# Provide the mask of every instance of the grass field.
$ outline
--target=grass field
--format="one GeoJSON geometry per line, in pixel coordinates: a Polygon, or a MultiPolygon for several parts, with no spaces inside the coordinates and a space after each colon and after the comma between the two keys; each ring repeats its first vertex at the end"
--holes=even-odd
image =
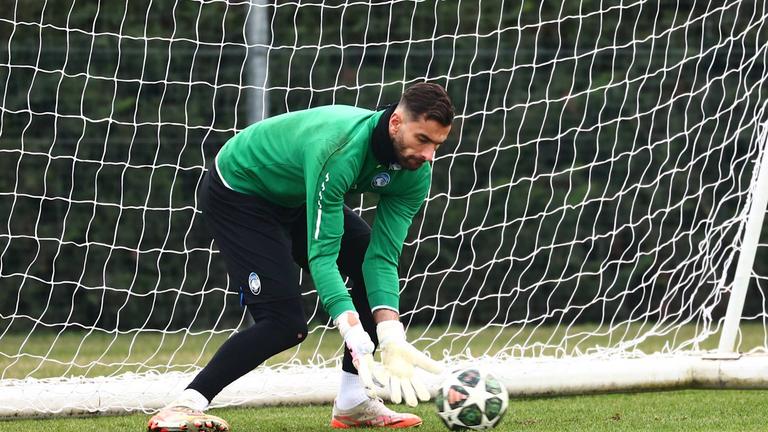
{"type": "MultiPolygon", "coordinates": [[[[768,410],[768,390],[684,390],[664,392],[512,399],[508,412],[498,430],[511,431],[633,431],[637,430],[732,431],[766,430],[764,415],[768,410]]],[[[2,340],[0,368],[5,378],[36,377],[109,374],[146,369],[148,365],[176,364],[177,365],[203,365],[223,340],[222,336],[143,335],[134,340],[133,335],[93,334],[84,339],[84,334],[67,332],[60,335],[40,333],[31,338],[26,335],[6,335],[2,340]],[[23,351],[21,356],[7,355],[23,351]]],[[[228,419],[236,432],[255,431],[302,431],[327,430],[331,406],[304,406],[300,407],[241,408],[213,410],[216,414],[228,419]]],[[[456,328],[455,336],[444,338],[438,343],[431,342],[434,337],[454,333],[454,329],[434,329],[421,334],[420,347],[429,346],[433,354],[447,350],[456,354],[469,347],[474,354],[497,351],[523,342],[530,345],[547,340],[551,342],[563,337],[550,329],[522,332],[507,329],[499,335],[495,332],[470,333],[456,328]]],[[[143,431],[149,416],[142,413],[122,416],[10,420],[0,421],[0,431],[143,431]]],[[[283,361],[291,357],[304,359],[319,355],[327,358],[337,352],[340,341],[334,331],[329,333],[318,342],[318,338],[280,356],[275,361],[283,361]]],[[[740,350],[765,345],[765,332],[762,325],[742,325],[740,350]]],[[[683,341],[695,334],[695,328],[683,327],[672,333],[643,342],[642,349],[649,352],[661,349],[665,340],[683,341]]],[[[421,431],[445,431],[431,403],[424,403],[412,411],[425,418],[421,431]]],[[[582,342],[584,346],[610,345],[611,334],[569,338],[582,342]]],[[[594,326],[569,329],[570,336],[594,330],[594,326]]],[[[702,348],[715,348],[718,339],[714,336],[703,343],[702,348]]]]}
{"type": "MultiPolygon", "coordinates": [[[[700,390],[526,399],[513,399],[507,412],[497,430],[502,431],[766,431],[765,414],[768,410],[768,391],[700,390]]],[[[234,432],[267,431],[329,431],[330,406],[307,406],[299,407],[221,409],[212,412],[228,419],[234,432]]],[[[59,432],[118,431],[125,432],[145,430],[148,416],[142,415],[5,421],[0,422],[0,431],[54,431],[59,432]]],[[[425,420],[419,431],[447,431],[438,418],[432,403],[423,403],[413,410],[425,420]]]]}
{"type": "MultiPolygon", "coordinates": [[[[207,333],[195,335],[175,333],[88,333],[68,330],[62,333],[39,331],[32,338],[27,334],[6,334],[0,341],[0,374],[3,379],[32,377],[39,378],[63,376],[101,376],[132,372],[189,370],[191,366],[204,366],[228,335],[207,333]]],[[[568,328],[538,327],[513,328],[490,327],[485,329],[454,327],[448,328],[434,326],[428,329],[410,328],[408,334],[418,348],[427,351],[435,358],[442,358],[444,351],[454,355],[463,354],[468,348],[474,356],[504,352],[516,356],[562,355],[599,346],[615,346],[618,341],[645,335],[644,340],[635,348],[647,353],[658,352],[666,346],[677,347],[697,334],[696,327],[689,325],[668,329],[656,329],[654,336],[647,336],[652,324],[636,324],[631,327],[620,326],[608,331],[595,325],[581,325],[568,328]]],[[[270,359],[268,365],[288,361],[315,362],[340,355],[341,338],[334,329],[321,335],[316,332],[310,334],[305,342],[270,359]]],[[[747,351],[753,348],[766,346],[766,333],[762,323],[746,323],[741,326],[740,351],[747,351]]],[[[719,334],[714,334],[700,343],[700,349],[713,349],[717,347],[719,334]]]]}

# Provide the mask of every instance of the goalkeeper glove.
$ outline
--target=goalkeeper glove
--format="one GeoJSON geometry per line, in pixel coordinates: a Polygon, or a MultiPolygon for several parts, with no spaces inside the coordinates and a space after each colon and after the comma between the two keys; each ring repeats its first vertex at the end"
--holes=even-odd
{"type": "Polygon", "coordinates": [[[334,321],[342,336],[346,345],[350,350],[353,360],[353,364],[358,369],[358,374],[364,385],[369,391],[373,391],[375,386],[373,380],[373,373],[378,367],[373,358],[373,354],[375,347],[369,335],[363,328],[359,320],[359,313],[352,311],[346,311],[339,315],[334,321]]]}
{"type": "Polygon", "coordinates": [[[436,361],[431,359],[406,341],[404,327],[398,320],[388,320],[377,323],[377,332],[381,353],[383,368],[373,369],[378,381],[389,384],[391,399],[393,403],[400,403],[403,397],[407,405],[416,406],[419,400],[426,401],[430,400],[430,394],[424,385],[414,374],[414,367],[418,367],[432,373],[440,373],[444,367],[436,361]],[[379,375],[379,370],[383,370],[383,374],[379,375]]]}

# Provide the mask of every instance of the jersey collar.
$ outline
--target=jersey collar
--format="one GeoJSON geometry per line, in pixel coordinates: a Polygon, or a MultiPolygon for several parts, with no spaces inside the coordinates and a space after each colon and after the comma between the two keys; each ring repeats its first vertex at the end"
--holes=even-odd
{"type": "Polygon", "coordinates": [[[389,135],[389,120],[397,105],[396,103],[387,105],[377,124],[372,132],[371,141],[371,145],[374,155],[378,162],[388,165],[392,169],[399,169],[400,167],[394,148],[392,141],[389,135]]]}

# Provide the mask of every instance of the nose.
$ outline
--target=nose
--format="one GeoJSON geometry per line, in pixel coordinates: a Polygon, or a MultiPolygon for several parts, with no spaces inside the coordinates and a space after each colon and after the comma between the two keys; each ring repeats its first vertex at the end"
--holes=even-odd
{"type": "Polygon", "coordinates": [[[422,157],[427,161],[432,162],[434,158],[435,151],[435,147],[433,146],[427,146],[422,153],[422,157]]]}

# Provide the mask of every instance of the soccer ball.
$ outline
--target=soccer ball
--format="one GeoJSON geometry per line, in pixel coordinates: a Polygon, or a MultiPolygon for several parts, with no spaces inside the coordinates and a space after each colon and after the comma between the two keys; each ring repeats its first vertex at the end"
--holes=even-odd
{"type": "Polygon", "coordinates": [[[449,378],[444,381],[435,399],[439,416],[449,429],[456,430],[467,428],[477,430],[489,429],[495,427],[500,421],[508,406],[508,395],[506,390],[500,382],[490,374],[474,367],[453,372],[449,378]]]}

